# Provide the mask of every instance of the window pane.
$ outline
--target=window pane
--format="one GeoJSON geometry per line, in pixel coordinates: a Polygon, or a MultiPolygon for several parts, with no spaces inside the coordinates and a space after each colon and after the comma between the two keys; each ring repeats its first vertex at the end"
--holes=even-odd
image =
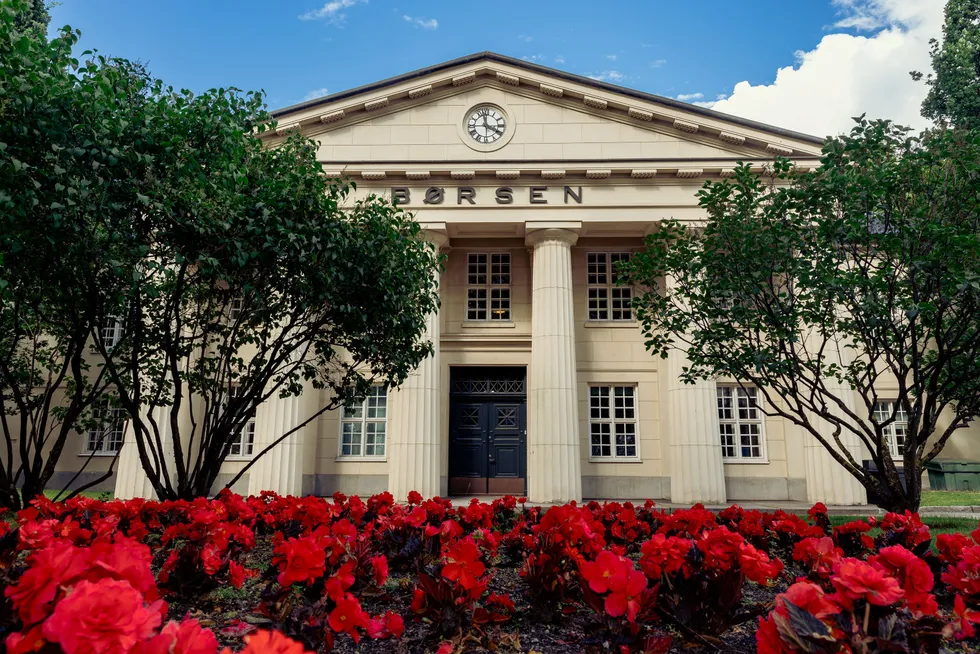
{"type": "Polygon", "coordinates": [[[604,288],[588,288],[588,300],[589,320],[608,320],[609,314],[608,289],[604,288]]]}
{"type": "Polygon", "coordinates": [[[608,284],[609,282],[606,253],[588,253],[587,260],[588,284],[608,284]]]}

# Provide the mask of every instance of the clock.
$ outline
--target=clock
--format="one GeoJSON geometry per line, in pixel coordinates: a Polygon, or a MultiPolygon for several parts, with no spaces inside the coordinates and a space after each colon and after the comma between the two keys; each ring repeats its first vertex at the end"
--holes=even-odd
{"type": "Polygon", "coordinates": [[[503,114],[498,108],[488,105],[484,105],[475,108],[469,115],[466,124],[466,131],[473,140],[480,144],[493,144],[503,137],[506,130],[506,120],[503,114]]]}

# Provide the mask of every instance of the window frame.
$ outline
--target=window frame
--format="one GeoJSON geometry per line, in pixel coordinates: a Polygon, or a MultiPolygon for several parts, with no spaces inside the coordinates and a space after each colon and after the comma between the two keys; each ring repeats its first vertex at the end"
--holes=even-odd
{"type": "MultiPolygon", "coordinates": [[[[616,263],[623,260],[629,261],[635,252],[632,248],[621,250],[587,250],[585,254],[586,284],[586,322],[606,324],[634,324],[636,320],[635,313],[632,309],[632,301],[635,296],[633,286],[629,284],[620,285],[616,279],[615,270],[616,263]],[[607,318],[592,317],[593,309],[591,305],[593,291],[605,291],[605,297],[607,318]],[[613,301],[624,299],[612,297],[618,292],[625,291],[628,295],[628,318],[613,318],[614,311],[622,311],[623,308],[613,309],[613,301]],[[592,258],[599,255],[605,257],[606,273],[594,273],[589,269],[593,263],[592,258]],[[592,276],[601,274],[607,275],[607,281],[602,283],[590,281],[592,276]]],[[[597,307],[596,312],[601,311],[597,307]]]]}
{"type": "Polygon", "coordinates": [[[510,250],[481,250],[466,252],[465,269],[464,322],[471,324],[507,324],[513,322],[513,256],[510,250]],[[486,318],[470,318],[470,290],[485,291],[486,313],[486,318]],[[471,257],[482,256],[486,257],[486,270],[485,274],[486,282],[482,284],[470,284],[470,274],[471,257]],[[492,269],[494,256],[505,256],[507,260],[507,284],[493,283],[493,274],[492,269]],[[506,318],[493,318],[493,292],[495,291],[506,290],[507,297],[506,318]]]}
{"type": "Polygon", "coordinates": [[[895,429],[897,425],[904,425],[903,444],[903,449],[907,441],[908,429],[908,416],[902,407],[898,404],[897,400],[889,399],[885,400],[879,399],[875,404],[874,409],[875,419],[879,424],[895,415],[895,420],[885,428],[886,443],[891,457],[898,464],[903,463],[903,454],[898,445],[898,435],[895,429]],[[879,412],[878,406],[886,407],[885,411],[879,412]],[[904,415],[904,419],[899,418],[904,415]]]}
{"type": "Polygon", "coordinates": [[[128,417],[124,409],[119,407],[113,407],[108,399],[103,405],[97,409],[102,426],[102,430],[90,429],[85,430],[84,434],[85,438],[80,456],[116,457],[124,446],[128,417]],[[119,429],[108,429],[110,423],[101,417],[102,412],[108,412],[110,416],[116,416],[119,421],[119,429]],[[114,450],[105,449],[106,444],[111,443],[110,434],[118,431],[118,448],[114,450]],[[100,433],[102,437],[99,449],[92,449],[93,439],[98,440],[100,433]]]}
{"type": "MultiPolygon", "coordinates": [[[[587,409],[587,443],[589,455],[588,461],[592,463],[637,463],[641,462],[639,401],[638,382],[590,382],[588,386],[587,409]],[[615,450],[617,446],[615,440],[617,424],[633,424],[635,455],[617,455],[615,450]],[[593,447],[592,438],[593,424],[609,424],[610,450],[610,455],[593,454],[593,447]],[[633,419],[616,419],[616,388],[628,388],[632,390],[633,410],[633,419]],[[606,388],[609,392],[609,419],[593,418],[592,388],[606,388]]],[[[624,437],[624,447],[629,447],[626,443],[624,437]]],[[[600,434],[600,448],[602,447],[600,434]]]]}
{"type": "Polygon", "coordinates": [[[737,464],[756,465],[769,463],[766,430],[766,415],[763,410],[763,396],[755,386],[742,386],[736,383],[716,383],[715,394],[715,410],[719,425],[718,430],[719,445],[722,449],[722,460],[724,464],[737,464]],[[742,424],[757,424],[759,428],[759,456],[743,456],[741,452],[742,448],[740,428],[742,424]],[[758,414],[758,419],[741,419],[738,413],[739,409],[738,400],[741,393],[748,395],[748,389],[754,390],[755,407],[758,414]],[[735,449],[735,456],[726,456],[725,451],[726,446],[721,442],[722,434],[722,425],[734,425],[735,429],[733,435],[736,439],[733,445],[735,449]],[[722,399],[720,393],[722,389],[730,389],[732,393],[732,419],[721,418],[719,401],[722,399]]]}
{"type": "MultiPolygon", "coordinates": [[[[384,397],[384,418],[368,418],[368,403],[372,395],[366,396],[359,404],[361,416],[356,417],[347,417],[347,408],[343,407],[339,408],[337,453],[336,460],[341,461],[370,461],[383,462],[387,461],[388,447],[388,419],[390,411],[388,388],[376,385],[371,387],[373,393],[381,392],[376,397],[384,397]],[[368,423],[380,424],[384,425],[384,454],[380,455],[375,454],[369,455],[362,453],[366,448],[367,427],[368,423]],[[361,424],[360,439],[361,454],[344,454],[344,428],[345,424],[361,424]]],[[[375,447],[379,444],[375,442],[375,447]]]]}
{"type": "MultiPolygon", "coordinates": [[[[256,409],[253,409],[248,420],[243,426],[241,431],[231,445],[233,449],[237,443],[240,449],[238,454],[233,453],[230,448],[226,461],[249,461],[254,458],[255,446],[256,418],[256,409]],[[247,445],[248,452],[245,451],[247,445]]],[[[239,388],[237,385],[232,387],[231,397],[236,396],[239,388]]]]}

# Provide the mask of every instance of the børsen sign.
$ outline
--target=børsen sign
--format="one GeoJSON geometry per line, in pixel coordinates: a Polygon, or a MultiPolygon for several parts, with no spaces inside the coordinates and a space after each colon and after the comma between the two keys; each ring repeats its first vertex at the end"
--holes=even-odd
{"type": "Polygon", "coordinates": [[[391,196],[393,201],[401,206],[417,204],[431,205],[506,205],[526,203],[532,205],[559,204],[583,204],[583,187],[577,186],[551,187],[547,186],[513,187],[506,186],[496,187],[483,187],[462,186],[454,188],[434,187],[423,188],[391,187],[391,196]]]}

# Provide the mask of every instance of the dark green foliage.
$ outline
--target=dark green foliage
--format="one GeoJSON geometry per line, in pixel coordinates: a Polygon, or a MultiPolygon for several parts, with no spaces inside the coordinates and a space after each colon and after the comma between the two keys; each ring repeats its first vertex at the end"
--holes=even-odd
{"type": "MultiPolygon", "coordinates": [[[[931,40],[931,53],[933,72],[926,81],[930,88],[921,108],[923,116],[954,127],[971,128],[980,128],[980,0],[947,0],[942,41],[931,40]]],[[[920,73],[912,73],[914,78],[922,78],[920,73]]]]}
{"type": "Polygon", "coordinates": [[[861,118],[851,134],[830,140],[824,147],[821,170],[795,175],[786,160],[776,160],[768,181],[741,165],[732,179],[707,183],[698,195],[709,219],[704,227],[666,221],[632,263],[631,280],[649,289],[635,301],[651,352],[664,357],[677,345],[687,350],[691,363],[684,373],[685,380],[723,376],[760,387],[765,411],[797,424],[829,450],[836,460],[894,511],[919,507],[921,467],[940,453],[950,436],[980,413],[980,217],[980,132],[942,132],[918,138],[886,121],[869,122],[861,118]],[[884,399],[895,400],[908,416],[907,447],[900,461],[892,459],[884,435],[897,416],[875,419],[874,404],[884,399]],[[862,443],[858,456],[841,446],[839,435],[848,432],[862,443]],[[856,405],[842,401],[840,389],[844,383],[856,389],[856,405]],[[909,488],[903,490],[898,477],[898,465],[904,465],[909,488]],[[873,459],[878,473],[864,472],[861,460],[873,459]]]}

